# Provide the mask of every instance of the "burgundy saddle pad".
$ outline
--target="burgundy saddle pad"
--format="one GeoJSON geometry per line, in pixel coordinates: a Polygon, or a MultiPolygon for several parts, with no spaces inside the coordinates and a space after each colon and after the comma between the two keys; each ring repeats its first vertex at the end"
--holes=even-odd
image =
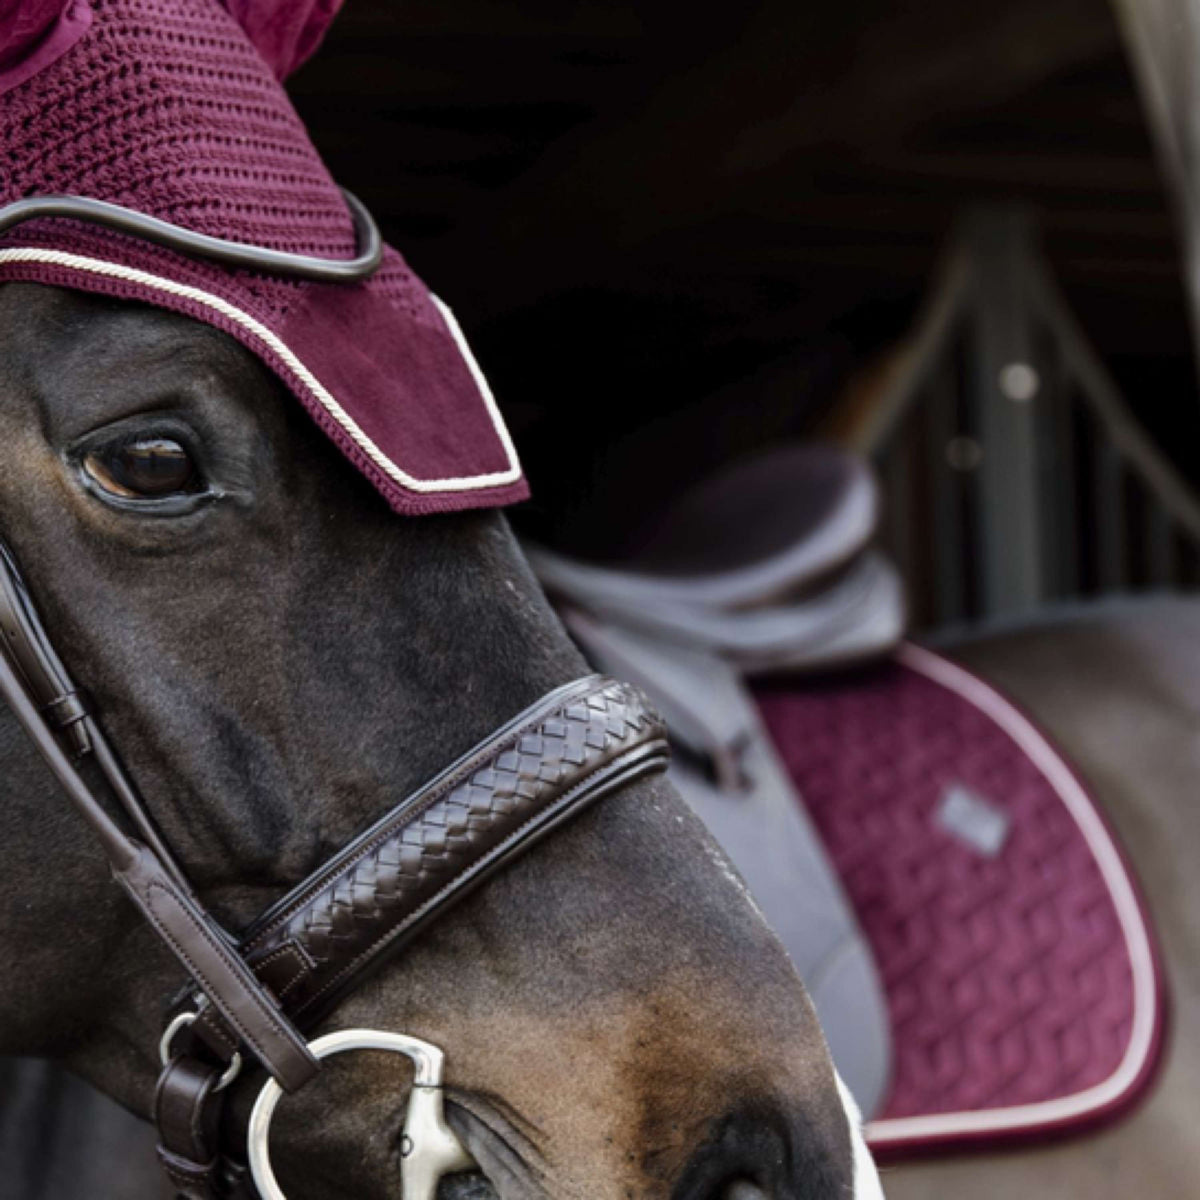
{"type": "Polygon", "coordinates": [[[764,720],[835,865],[875,954],[887,996],[895,1049],[889,1099],[867,1128],[875,1152],[919,1152],[1075,1131],[1117,1117],[1143,1093],[1154,1075],[1163,1040],[1164,997],[1155,943],[1138,890],[1108,826],[1074,771],[1025,714],[981,679],[935,653],[905,644],[886,665],[827,681],[767,685],[757,693],[764,720]]]}

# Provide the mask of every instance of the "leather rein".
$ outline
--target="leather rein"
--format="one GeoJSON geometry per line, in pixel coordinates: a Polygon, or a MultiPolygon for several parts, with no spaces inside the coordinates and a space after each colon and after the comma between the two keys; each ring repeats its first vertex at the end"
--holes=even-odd
{"type": "MultiPolygon", "coordinates": [[[[221,927],[193,890],[99,726],[88,699],[73,683],[42,625],[11,550],[0,538],[0,693],[101,845],[114,877],[190,977],[182,999],[169,1006],[155,1106],[160,1159],[179,1197],[194,1200],[253,1195],[246,1164],[220,1147],[221,1113],[225,1090],[250,1058],[270,1075],[251,1120],[251,1167],[264,1200],[283,1197],[269,1168],[265,1127],[279,1092],[295,1092],[314,1077],[325,1054],[369,1046],[405,1052],[417,1065],[408,1121],[410,1159],[402,1165],[406,1200],[432,1200],[439,1175],[471,1164],[441,1115],[441,1051],[408,1035],[366,1031],[329,1035],[310,1045],[304,1034],[370,971],[496,870],[584,808],[639,777],[664,769],[668,752],[663,722],[636,688],[598,675],[580,679],[548,693],[391,810],[261,916],[238,938],[221,927]]],[[[362,205],[350,203],[360,241],[357,258],[341,264],[210,239],[126,209],[73,197],[42,197],[0,210],[0,230],[33,217],[69,216],[147,238],[191,256],[302,278],[351,282],[368,277],[381,257],[378,229],[362,205]]]]}

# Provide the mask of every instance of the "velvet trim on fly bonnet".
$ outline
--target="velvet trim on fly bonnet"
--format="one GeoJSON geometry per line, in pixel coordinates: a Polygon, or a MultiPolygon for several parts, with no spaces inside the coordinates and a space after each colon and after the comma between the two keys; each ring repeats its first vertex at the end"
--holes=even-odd
{"type": "MultiPolygon", "coordinates": [[[[338,259],[355,257],[352,216],[278,81],[314,50],[341,0],[0,0],[0,206],[28,196],[69,193],[115,203],[210,236],[306,255],[338,259]]],[[[156,304],[220,328],[250,348],[280,377],[326,433],[400,513],[415,514],[511,504],[528,495],[520,465],[498,409],[451,315],[389,247],[380,270],[366,283],[348,285],[295,281],[193,259],[116,232],[61,218],[24,222],[0,238],[0,279],[42,282],[156,304]]]]}

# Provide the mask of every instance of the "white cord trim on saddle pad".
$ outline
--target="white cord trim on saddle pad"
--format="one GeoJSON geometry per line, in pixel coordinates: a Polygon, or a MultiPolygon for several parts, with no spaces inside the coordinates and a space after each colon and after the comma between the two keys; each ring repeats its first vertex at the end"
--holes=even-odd
{"type": "Polygon", "coordinates": [[[402,487],[417,494],[477,490],[514,483],[521,477],[522,469],[511,438],[494,397],[450,309],[438,297],[432,297],[470,371],[509,464],[505,470],[481,475],[435,479],[419,479],[406,472],[385,455],[336,399],[275,333],[244,311],[216,295],[150,273],[111,262],[60,251],[25,248],[0,249],[0,263],[42,263],[132,283],[201,304],[237,324],[281,360],[321,406],[380,470],[402,487]]]}
{"type": "Polygon", "coordinates": [[[944,1138],[1041,1129],[1073,1122],[1117,1104],[1138,1082],[1153,1050],[1158,1018],[1157,979],[1153,955],[1140,906],[1120,854],[1104,822],[1069,766],[1041,733],[1015,706],[981,679],[944,658],[911,643],[903,643],[895,656],[903,665],[958,694],[992,720],[1012,738],[1052,786],[1081,831],[1095,859],[1117,913],[1132,968],[1134,1011],[1129,1045],[1119,1067],[1106,1080],[1074,1094],[1050,1100],[995,1109],[869,1121],[866,1127],[867,1141],[874,1147],[944,1138]]]}

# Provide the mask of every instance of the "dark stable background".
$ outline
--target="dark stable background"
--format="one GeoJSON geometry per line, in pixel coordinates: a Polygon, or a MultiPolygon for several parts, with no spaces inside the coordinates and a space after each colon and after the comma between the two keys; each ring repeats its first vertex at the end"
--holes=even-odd
{"type": "Polygon", "coordinates": [[[421,276],[456,309],[516,433],[536,494],[517,519],[539,535],[600,557],[618,551],[672,491],[724,459],[810,430],[854,375],[906,331],[956,216],[973,204],[1017,201],[1037,213],[1047,254],[1075,309],[1142,419],[1194,480],[1200,427],[1176,232],[1113,18],[1105,0],[1013,0],[998,6],[847,0],[832,4],[686,5],[675,1],[411,0],[389,5],[350,0],[319,56],[295,78],[290,91],[336,176],[364,199],[421,276]]]}

